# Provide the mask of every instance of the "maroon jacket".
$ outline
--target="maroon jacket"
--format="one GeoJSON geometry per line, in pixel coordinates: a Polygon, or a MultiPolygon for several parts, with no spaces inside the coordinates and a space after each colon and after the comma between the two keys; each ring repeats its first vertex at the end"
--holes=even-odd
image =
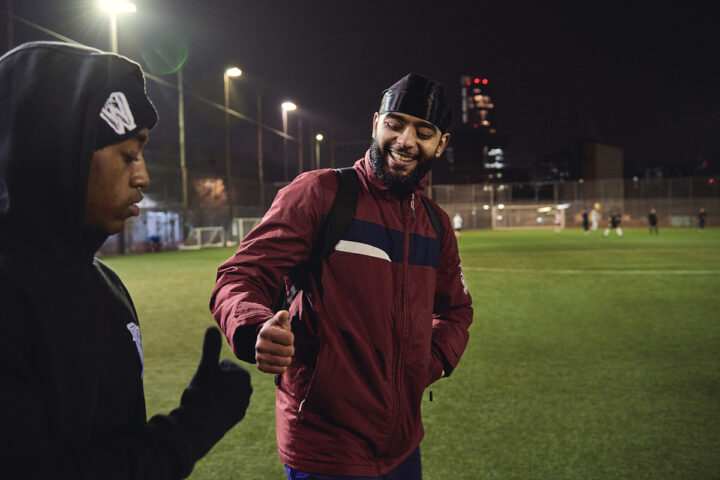
{"type": "MultiPolygon", "coordinates": [[[[448,215],[436,208],[444,229],[441,252],[434,229],[419,196],[424,184],[400,201],[373,176],[368,154],[354,165],[360,180],[357,210],[349,230],[322,266],[321,285],[314,284],[295,299],[290,309],[296,352],[289,369],[281,378],[276,397],[277,438],[280,460],[295,469],[328,475],[381,476],[398,465],[419,445],[424,434],[421,419],[421,400],[424,389],[444,374],[451,374],[467,344],[472,315],[471,298],[465,286],[456,241],[448,215]]],[[[217,284],[209,306],[238,358],[254,362],[254,345],[260,325],[274,316],[269,307],[275,296],[282,276],[309,258],[321,218],[329,212],[337,190],[336,175],[329,169],[300,174],[290,185],[280,191],[261,223],[244,239],[237,253],[219,268],[217,284]]]]}

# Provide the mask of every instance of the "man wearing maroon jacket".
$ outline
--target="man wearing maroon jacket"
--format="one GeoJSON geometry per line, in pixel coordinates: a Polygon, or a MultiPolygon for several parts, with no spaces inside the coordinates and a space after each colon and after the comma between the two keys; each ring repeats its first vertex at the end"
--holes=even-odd
{"type": "Polygon", "coordinates": [[[421,474],[419,445],[424,435],[420,409],[423,390],[435,381],[452,373],[466,347],[472,316],[471,299],[464,282],[455,236],[448,216],[432,201],[425,207],[420,197],[432,165],[441,156],[449,141],[450,110],[442,84],[421,75],[409,74],[383,92],[380,108],[373,118],[373,142],[368,152],[353,165],[359,181],[356,210],[350,227],[290,305],[289,311],[273,312],[270,307],[284,277],[303,269],[319,236],[317,232],[330,211],[338,190],[338,178],[331,169],[303,173],[280,192],[260,224],[245,238],[236,254],[220,266],[210,308],[238,358],[255,363],[261,371],[277,375],[276,408],[278,451],[290,480],[347,478],[420,480],[421,474]],[[441,224],[442,238],[438,238],[427,208],[433,208],[441,224]]]}

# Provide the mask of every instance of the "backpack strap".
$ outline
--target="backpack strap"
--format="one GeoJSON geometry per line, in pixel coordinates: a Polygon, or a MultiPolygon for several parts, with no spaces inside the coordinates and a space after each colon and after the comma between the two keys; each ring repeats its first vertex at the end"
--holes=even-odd
{"type": "Polygon", "coordinates": [[[423,195],[419,195],[427,212],[437,238],[439,246],[439,251],[442,251],[443,245],[443,230],[442,225],[436,211],[430,202],[428,198],[423,195]]]}
{"type": "Polygon", "coordinates": [[[318,263],[329,256],[348,229],[354,217],[357,205],[359,185],[357,173],[353,167],[334,169],[338,180],[338,189],[332,206],[325,220],[325,224],[320,229],[316,246],[313,253],[315,257],[314,262],[318,263]]]}
{"type": "Polygon", "coordinates": [[[271,307],[274,312],[282,309],[287,310],[299,291],[309,287],[310,275],[316,279],[316,284],[322,292],[320,281],[322,261],[330,255],[351,224],[356,210],[359,187],[359,180],[356,171],[351,167],[334,169],[338,182],[338,188],[330,210],[318,227],[318,232],[309,259],[301,265],[292,270],[288,275],[290,281],[289,285],[285,277],[281,281],[279,291],[271,307]]]}
{"type": "MultiPolygon", "coordinates": [[[[322,286],[320,280],[322,268],[322,260],[326,259],[333,251],[348,229],[354,217],[357,205],[359,185],[357,173],[351,166],[346,168],[334,169],[338,182],[338,188],[330,211],[320,224],[316,241],[310,257],[302,270],[315,278],[316,284],[322,295],[322,286]]],[[[300,281],[299,290],[308,285],[300,281]]]]}

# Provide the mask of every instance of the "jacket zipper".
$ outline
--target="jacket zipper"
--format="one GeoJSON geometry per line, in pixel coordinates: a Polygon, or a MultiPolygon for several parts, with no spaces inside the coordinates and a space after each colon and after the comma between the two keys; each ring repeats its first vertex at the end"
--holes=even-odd
{"type": "MultiPolygon", "coordinates": [[[[409,237],[410,224],[406,214],[406,206],[402,205],[402,221],[404,229],[404,248],[401,281],[402,288],[400,297],[401,301],[401,311],[400,320],[401,324],[399,334],[399,345],[395,352],[395,359],[393,372],[397,371],[397,378],[393,383],[396,388],[394,393],[395,399],[396,409],[393,416],[393,422],[389,439],[394,439],[399,428],[400,419],[403,408],[403,391],[402,389],[404,365],[403,361],[405,357],[407,338],[407,332],[409,325],[407,310],[408,286],[408,279],[409,237]]],[[[414,196],[413,192],[410,199],[411,218],[415,220],[414,196]]]]}
{"type": "Polygon", "coordinates": [[[297,412],[296,422],[297,424],[301,423],[302,419],[302,413],[303,407],[307,399],[308,398],[304,398],[300,403],[297,412]]]}
{"type": "Polygon", "coordinates": [[[315,368],[310,379],[306,390],[298,407],[296,414],[296,424],[302,423],[303,419],[303,408],[305,407],[306,403],[310,396],[317,371],[319,367],[320,363],[320,353],[318,353],[315,364],[315,368]]]}

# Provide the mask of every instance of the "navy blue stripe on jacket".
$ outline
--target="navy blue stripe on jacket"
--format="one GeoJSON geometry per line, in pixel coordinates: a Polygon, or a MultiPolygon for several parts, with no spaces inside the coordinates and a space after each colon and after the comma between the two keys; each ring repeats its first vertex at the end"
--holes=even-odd
{"type": "MultiPolygon", "coordinates": [[[[342,240],[369,245],[385,252],[392,262],[402,263],[404,250],[404,231],[390,229],[374,223],[357,219],[353,220],[342,240]]],[[[438,267],[439,243],[436,238],[425,237],[417,234],[410,234],[409,264],[434,268],[438,267]]]]}

